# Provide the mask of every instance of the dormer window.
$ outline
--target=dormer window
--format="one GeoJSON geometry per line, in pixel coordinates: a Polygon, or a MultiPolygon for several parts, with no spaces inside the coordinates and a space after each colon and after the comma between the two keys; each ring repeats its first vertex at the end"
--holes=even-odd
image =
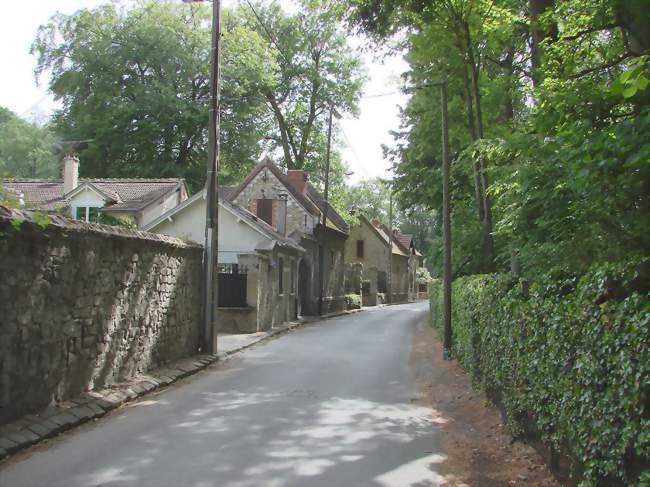
{"type": "Polygon", "coordinates": [[[73,207],[73,213],[72,215],[74,219],[86,222],[87,223],[97,223],[99,220],[99,207],[83,206],[73,207]]]}

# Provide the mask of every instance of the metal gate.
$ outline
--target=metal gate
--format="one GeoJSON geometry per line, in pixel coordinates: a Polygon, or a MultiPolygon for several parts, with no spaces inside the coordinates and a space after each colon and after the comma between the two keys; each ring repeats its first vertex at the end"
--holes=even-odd
{"type": "Polygon", "coordinates": [[[231,273],[218,273],[218,307],[247,307],[247,274],[231,273]]]}

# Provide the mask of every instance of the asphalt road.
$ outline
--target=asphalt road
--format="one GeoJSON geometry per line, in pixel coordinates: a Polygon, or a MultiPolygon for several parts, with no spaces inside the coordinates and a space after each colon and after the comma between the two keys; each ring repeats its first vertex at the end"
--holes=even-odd
{"type": "Polygon", "coordinates": [[[400,486],[435,486],[442,480],[435,470],[442,458],[437,452],[437,434],[430,410],[413,404],[418,394],[409,365],[411,342],[417,323],[425,317],[427,304],[421,303],[382,308],[326,321],[306,327],[249,350],[186,381],[67,434],[45,448],[40,448],[0,466],[0,487],[150,486],[171,487],[400,486]]]}

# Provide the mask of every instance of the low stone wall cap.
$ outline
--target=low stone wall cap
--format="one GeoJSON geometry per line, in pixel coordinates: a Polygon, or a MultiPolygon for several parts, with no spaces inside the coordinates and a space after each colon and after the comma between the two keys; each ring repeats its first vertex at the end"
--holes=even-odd
{"type": "Polygon", "coordinates": [[[52,227],[67,231],[100,235],[156,242],[180,248],[192,248],[203,249],[202,245],[193,242],[189,242],[173,237],[115,226],[92,223],[87,223],[60,216],[43,213],[12,208],[0,205],[0,223],[9,223],[12,221],[22,221],[32,225],[43,226],[43,221],[47,222],[43,230],[52,227]]]}

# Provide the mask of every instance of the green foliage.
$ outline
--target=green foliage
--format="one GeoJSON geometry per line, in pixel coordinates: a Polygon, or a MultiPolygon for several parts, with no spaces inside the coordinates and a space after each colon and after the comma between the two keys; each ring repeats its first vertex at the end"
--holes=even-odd
{"type": "Polygon", "coordinates": [[[419,284],[427,284],[433,282],[433,279],[428,270],[424,267],[420,267],[416,269],[416,282],[419,284]]]}
{"type": "MultiPolygon", "coordinates": [[[[650,308],[648,297],[650,278],[650,258],[633,258],[623,263],[595,265],[581,279],[572,274],[551,274],[529,284],[504,275],[479,275],[457,279],[453,286],[452,322],[453,330],[453,352],[460,362],[486,390],[498,394],[505,406],[514,429],[522,429],[525,418],[533,417],[546,442],[572,456],[584,470],[584,485],[643,485],[643,478],[647,479],[650,454],[648,395],[650,391],[650,308]],[[647,468],[640,479],[631,466],[647,468]]],[[[432,318],[436,327],[441,324],[441,284],[437,281],[430,285],[432,318]]]]}
{"type": "MultiPolygon", "coordinates": [[[[38,56],[37,73],[51,71],[49,88],[64,107],[54,116],[55,130],[65,140],[80,141],[74,147],[82,162],[80,169],[83,175],[97,177],[185,177],[194,189],[203,184],[207,149],[210,54],[210,8],[205,5],[166,1],[146,1],[129,8],[120,8],[114,3],[91,9],[83,9],[69,16],[57,14],[40,28],[31,50],[38,56]]],[[[271,124],[263,99],[252,95],[275,82],[277,67],[268,45],[258,34],[245,27],[227,10],[224,14],[222,116],[222,176],[225,183],[238,178],[252,166],[264,147],[261,143],[271,124]]]]}
{"type": "MultiPolygon", "coordinates": [[[[89,177],[185,177],[193,191],[203,184],[207,157],[210,53],[211,7],[199,4],[185,4],[175,0],[147,0],[125,8],[111,4],[66,15],[56,14],[40,29],[31,51],[38,56],[37,73],[51,71],[50,90],[64,106],[54,117],[54,127],[62,139],[80,141],[73,145],[81,160],[81,173],[89,177]]],[[[316,174],[323,173],[326,142],[326,124],[330,103],[341,113],[355,112],[363,81],[360,58],[350,50],[345,37],[337,28],[340,9],[326,1],[301,1],[299,14],[286,14],[277,3],[256,6],[257,17],[247,4],[223,13],[220,180],[226,184],[241,180],[263,153],[285,153],[281,166],[305,168],[316,174]]]]}
{"type": "Polygon", "coordinates": [[[248,5],[244,5],[237,11],[245,27],[256,32],[268,42],[278,67],[277,83],[261,88],[260,93],[268,103],[276,123],[270,137],[283,154],[283,162],[288,168],[308,170],[314,174],[324,171],[324,165],[330,109],[334,108],[339,114],[356,113],[364,78],[361,59],[350,47],[344,32],[340,29],[340,22],[344,9],[333,0],[305,0],[297,2],[298,11],[295,15],[286,13],[278,1],[253,3],[254,13],[248,5]]]}
{"type": "Polygon", "coordinates": [[[440,222],[442,200],[440,164],[441,154],[440,94],[435,82],[443,78],[448,80],[450,143],[451,152],[452,264],[454,276],[484,272],[483,227],[479,221],[476,171],[485,176],[492,217],[497,270],[506,271],[516,262],[524,274],[532,276],[553,265],[582,274],[593,262],[616,259],[648,249],[650,172],[647,131],[650,100],[648,57],[650,38],[647,27],[650,17],[647,2],[591,0],[560,2],[481,0],[435,2],[384,0],[354,0],[350,14],[351,22],[382,41],[397,31],[411,69],[404,78],[413,95],[403,111],[402,126],[395,133],[395,143],[386,150],[393,163],[401,207],[428,209],[435,221],[432,225],[434,275],[439,274],[440,222]],[[481,109],[480,117],[471,82],[474,68],[481,109]],[[533,5],[548,7],[536,18],[529,14],[533,5]],[[477,133],[481,121],[484,135],[477,133]]]}
{"type": "Polygon", "coordinates": [[[58,177],[60,172],[57,151],[57,144],[56,139],[49,127],[42,127],[23,120],[6,108],[0,107],[0,177],[27,178],[58,177]]]}
{"type": "Polygon", "coordinates": [[[360,295],[356,294],[346,294],[345,296],[346,308],[348,310],[360,309],[362,306],[362,298],[360,295]]]}
{"type": "Polygon", "coordinates": [[[115,217],[105,213],[99,213],[98,218],[98,223],[107,225],[116,226],[124,228],[133,230],[137,230],[137,225],[134,218],[129,216],[125,216],[115,217]]]}

